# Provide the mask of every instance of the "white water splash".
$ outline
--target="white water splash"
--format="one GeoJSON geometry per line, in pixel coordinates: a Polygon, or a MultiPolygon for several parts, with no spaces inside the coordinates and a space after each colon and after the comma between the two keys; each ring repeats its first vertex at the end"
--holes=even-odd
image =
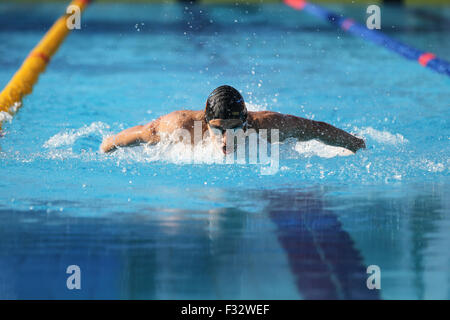
{"type": "MultiPolygon", "coordinates": [[[[362,181],[383,181],[387,183],[402,181],[413,176],[428,174],[446,174],[450,161],[441,155],[434,155],[426,158],[420,157],[411,158],[412,154],[408,153],[407,159],[397,154],[394,158],[381,149],[368,152],[363,151],[345,161],[346,165],[341,167],[341,161],[319,161],[320,158],[326,159],[352,155],[353,153],[347,149],[325,145],[321,142],[313,140],[305,142],[298,142],[294,139],[289,139],[279,144],[279,152],[282,175],[296,168],[292,173],[308,179],[325,179],[331,176],[340,179],[352,179],[357,178],[362,181]]],[[[143,145],[126,148],[120,148],[112,153],[104,154],[97,151],[102,139],[115,132],[111,132],[107,124],[100,122],[95,122],[77,129],[65,129],[48,139],[44,144],[46,148],[36,153],[30,154],[14,153],[8,154],[19,161],[31,162],[41,159],[48,159],[58,161],[63,161],[69,159],[86,162],[106,162],[121,167],[125,164],[143,163],[188,165],[194,170],[198,170],[197,164],[205,165],[212,164],[225,165],[226,161],[222,151],[209,140],[195,146],[181,142],[171,142],[168,138],[156,145],[143,145]]],[[[370,144],[382,144],[405,143],[406,139],[401,135],[369,128],[363,128],[352,132],[364,132],[370,150],[370,144]]],[[[268,142],[267,146],[270,151],[271,146],[268,142]]],[[[205,170],[203,165],[200,170],[205,170]]],[[[246,163],[249,163],[246,156],[246,163]]]]}
{"type": "MultiPolygon", "coordinates": [[[[119,148],[114,152],[106,155],[98,154],[95,157],[96,152],[80,154],[71,150],[77,140],[89,135],[99,136],[103,139],[110,135],[109,126],[101,122],[95,122],[77,129],[64,130],[51,137],[44,143],[43,147],[48,149],[47,156],[52,159],[75,158],[85,158],[89,160],[101,159],[105,157],[113,158],[119,161],[151,162],[160,161],[178,164],[187,164],[191,163],[200,164],[219,164],[224,163],[225,158],[221,150],[210,140],[206,140],[201,143],[194,146],[181,142],[172,142],[175,140],[168,137],[161,142],[155,145],[143,145],[135,147],[123,148],[119,148]]],[[[338,156],[346,156],[354,154],[350,151],[343,148],[326,145],[318,141],[313,140],[305,142],[298,142],[294,139],[290,139],[280,144],[280,158],[297,158],[300,154],[304,157],[318,156],[324,158],[330,158],[338,156]]],[[[270,143],[267,143],[268,151],[271,149],[270,143]]],[[[248,139],[246,139],[246,147],[248,147],[248,139]]],[[[248,148],[246,152],[248,155],[248,148]]]]}
{"type": "Polygon", "coordinates": [[[316,140],[309,140],[311,141],[299,142],[295,143],[295,149],[298,153],[308,157],[314,156],[318,156],[324,158],[332,158],[338,156],[347,156],[355,154],[347,149],[340,147],[330,146],[316,140]]]}
{"type": "Polygon", "coordinates": [[[100,122],[94,122],[88,126],[84,126],[78,129],[74,129],[66,130],[57,134],[53,136],[44,143],[43,148],[55,148],[63,146],[70,146],[74,144],[76,140],[82,137],[90,134],[97,133],[103,137],[104,137],[109,133],[108,130],[110,128],[107,124],[100,122]]]}
{"type": "Polygon", "coordinates": [[[8,121],[11,121],[12,119],[12,115],[7,112],[1,111],[0,114],[0,123],[8,121]]]}
{"type": "Polygon", "coordinates": [[[397,134],[393,134],[387,131],[380,131],[375,129],[371,127],[366,127],[368,128],[364,128],[357,130],[357,134],[363,137],[369,137],[380,143],[395,145],[404,144],[409,142],[404,136],[398,133],[397,134]]]}
{"type": "Polygon", "coordinates": [[[9,121],[10,122],[12,121],[12,117],[17,111],[19,107],[20,109],[21,103],[19,102],[15,102],[14,105],[9,108],[8,112],[1,111],[0,114],[0,124],[3,122],[9,121]]]}
{"type": "MultiPolygon", "coordinates": [[[[88,135],[95,135],[104,138],[111,134],[109,126],[102,122],[95,122],[77,129],[65,130],[53,136],[44,143],[43,147],[49,149],[48,156],[54,159],[69,157],[87,157],[91,160],[107,157],[122,161],[151,162],[160,161],[178,164],[187,164],[191,163],[200,164],[224,163],[224,154],[211,141],[207,140],[193,147],[189,144],[178,142],[174,143],[171,139],[165,139],[156,145],[142,145],[137,147],[125,148],[121,148],[110,154],[93,156],[97,152],[87,153],[83,155],[72,152],[62,150],[59,153],[58,148],[64,147],[71,148],[77,140],[88,135]]],[[[354,153],[347,149],[328,145],[316,140],[312,140],[304,142],[298,142],[294,139],[290,139],[280,144],[280,158],[287,158],[310,157],[317,156],[323,158],[329,158],[354,155],[354,153]]],[[[393,134],[389,132],[377,130],[371,127],[356,130],[360,136],[369,137],[380,143],[391,144],[401,144],[409,142],[400,134],[393,134]]],[[[429,167],[431,171],[441,171],[443,167],[430,165],[429,167]]],[[[250,104],[248,109],[252,110],[264,108],[262,106],[250,104]]],[[[268,147],[270,150],[270,143],[268,147]]]]}
{"type": "Polygon", "coordinates": [[[194,146],[181,142],[172,142],[168,139],[154,145],[144,145],[128,148],[118,148],[115,152],[105,155],[105,157],[110,157],[119,161],[149,163],[161,161],[176,164],[201,164],[224,163],[224,157],[222,151],[215,146],[211,141],[205,141],[194,146]]]}
{"type": "Polygon", "coordinates": [[[249,102],[247,102],[245,103],[248,111],[265,111],[267,109],[265,105],[262,105],[256,104],[249,102]]]}
{"type": "Polygon", "coordinates": [[[182,142],[172,143],[168,139],[167,141],[151,146],[146,146],[145,153],[153,155],[153,161],[165,161],[176,164],[189,164],[187,163],[203,164],[224,163],[224,156],[221,150],[210,140],[206,140],[193,146],[182,142]]]}

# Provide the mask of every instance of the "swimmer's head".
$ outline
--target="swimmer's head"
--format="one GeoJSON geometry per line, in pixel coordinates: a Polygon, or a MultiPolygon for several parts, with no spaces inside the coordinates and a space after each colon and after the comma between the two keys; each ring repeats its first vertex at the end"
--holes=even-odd
{"type": "MultiPolygon", "coordinates": [[[[247,112],[244,100],[240,93],[237,90],[230,86],[225,85],[217,88],[210,94],[206,102],[205,117],[210,135],[213,139],[221,148],[224,153],[231,152],[230,147],[227,151],[227,143],[226,130],[235,130],[246,130],[247,112]]],[[[234,138],[232,143],[234,144],[234,138]]]]}
{"type": "Polygon", "coordinates": [[[228,85],[224,85],[219,87],[212,91],[208,97],[206,104],[205,115],[206,122],[216,119],[228,120],[229,119],[240,119],[244,123],[247,119],[247,111],[246,106],[244,100],[242,96],[236,89],[228,85]]]}

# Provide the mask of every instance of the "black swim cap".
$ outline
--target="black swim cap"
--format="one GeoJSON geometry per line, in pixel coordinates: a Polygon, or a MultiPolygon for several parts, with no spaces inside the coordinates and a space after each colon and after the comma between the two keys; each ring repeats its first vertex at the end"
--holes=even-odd
{"type": "Polygon", "coordinates": [[[209,95],[206,103],[205,116],[206,122],[215,119],[241,119],[244,123],[247,119],[247,111],[244,100],[240,93],[236,89],[228,85],[224,85],[217,88],[209,95]]]}

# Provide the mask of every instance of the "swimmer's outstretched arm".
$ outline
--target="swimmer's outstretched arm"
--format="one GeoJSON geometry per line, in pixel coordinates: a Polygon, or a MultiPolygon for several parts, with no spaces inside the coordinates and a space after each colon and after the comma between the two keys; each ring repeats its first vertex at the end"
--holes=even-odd
{"type": "Polygon", "coordinates": [[[327,123],[307,119],[291,115],[286,115],[274,112],[262,112],[254,117],[258,118],[259,127],[264,128],[278,128],[280,133],[280,138],[283,140],[290,137],[296,138],[300,141],[306,141],[316,139],[328,145],[336,146],[345,148],[355,152],[360,149],[365,147],[365,141],[352,135],[327,123]]]}
{"type": "Polygon", "coordinates": [[[118,147],[137,145],[141,143],[158,143],[159,138],[156,133],[155,127],[157,122],[153,121],[145,125],[140,125],[126,129],[117,134],[104,139],[100,147],[101,151],[105,152],[105,153],[113,151],[118,147]]]}
{"type": "Polygon", "coordinates": [[[351,134],[345,131],[335,127],[327,123],[305,119],[302,119],[307,122],[306,126],[305,126],[308,132],[305,133],[301,128],[299,131],[299,136],[303,136],[310,137],[310,139],[316,139],[326,144],[339,147],[342,147],[354,152],[362,148],[366,148],[364,140],[354,136],[351,134]]]}

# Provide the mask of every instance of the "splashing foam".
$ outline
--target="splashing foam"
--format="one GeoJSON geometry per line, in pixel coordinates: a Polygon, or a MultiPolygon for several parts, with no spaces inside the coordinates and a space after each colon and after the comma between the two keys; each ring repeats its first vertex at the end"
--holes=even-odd
{"type": "Polygon", "coordinates": [[[1,111],[0,114],[0,124],[7,121],[10,122],[12,121],[12,117],[17,111],[19,107],[20,109],[21,103],[22,102],[16,102],[9,108],[8,112],[1,111]]]}
{"type": "Polygon", "coordinates": [[[380,131],[375,129],[371,127],[367,127],[367,128],[357,130],[357,134],[362,136],[365,137],[367,136],[371,138],[380,143],[395,145],[404,144],[409,142],[403,135],[396,133],[398,134],[393,134],[387,131],[380,131]]]}
{"type": "Polygon", "coordinates": [[[109,133],[108,130],[111,127],[101,122],[95,122],[87,126],[83,126],[82,128],[76,129],[67,130],[63,132],[57,134],[53,136],[47,141],[43,145],[44,148],[55,148],[63,146],[70,146],[74,144],[76,140],[84,136],[91,135],[89,134],[97,133],[104,137],[109,133]]]}
{"type": "MultiPolygon", "coordinates": [[[[366,182],[373,181],[379,181],[387,183],[403,181],[409,178],[434,174],[447,174],[450,161],[442,154],[435,155],[428,159],[424,159],[422,153],[404,152],[403,146],[397,152],[392,154],[381,148],[371,149],[370,145],[398,145],[402,146],[409,142],[402,135],[378,130],[371,127],[358,128],[354,127],[352,131],[368,140],[369,152],[358,152],[357,156],[346,159],[340,157],[354,154],[347,149],[330,146],[314,140],[303,142],[298,142],[294,139],[289,139],[279,144],[280,150],[280,163],[282,174],[288,173],[306,179],[327,179],[350,180],[355,179],[366,182]],[[322,161],[319,159],[327,159],[335,157],[343,159],[339,161],[322,161]],[[307,158],[317,157],[311,160],[307,158]]],[[[107,162],[121,167],[124,163],[167,163],[180,165],[213,164],[226,164],[225,158],[221,150],[208,140],[194,147],[182,142],[173,143],[168,140],[153,146],[145,145],[129,148],[119,148],[115,153],[105,154],[97,151],[101,140],[111,134],[110,128],[107,124],[100,122],[95,122],[77,129],[65,129],[53,136],[44,143],[46,150],[31,155],[27,154],[14,154],[14,157],[23,162],[31,162],[41,158],[59,160],[75,159],[88,162],[107,162]]],[[[252,104],[249,109],[254,110],[262,107],[252,104]]],[[[201,167],[191,170],[205,170],[201,167]]],[[[271,146],[267,144],[269,151],[271,146]]]]}
{"type": "Polygon", "coordinates": [[[11,121],[12,119],[12,115],[7,112],[1,111],[0,114],[0,123],[8,121],[11,121]]]}
{"type": "Polygon", "coordinates": [[[299,153],[307,157],[318,156],[324,158],[332,158],[338,156],[347,156],[355,154],[347,149],[340,147],[330,146],[316,140],[311,140],[304,142],[297,142],[295,146],[295,150],[299,153]]]}
{"type": "MultiPolygon", "coordinates": [[[[179,164],[197,163],[201,164],[224,163],[224,156],[221,150],[209,140],[193,147],[189,144],[178,142],[174,143],[172,139],[165,139],[157,145],[143,145],[131,148],[121,148],[107,157],[122,161],[150,162],[161,161],[165,161],[170,163],[179,164]]],[[[102,139],[110,135],[110,126],[102,122],[94,122],[77,129],[65,130],[53,136],[44,143],[43,147],[49,150],[47,156],[55,159],[71,157],[88,157],[89,161],[96,159],[101,160],[107,156],[95,152],[87,152],[83,154],[79,154],[71,152],[71,148],[78,139],[91,135],[97,136],[102,139]]],[[[354,153],[344,148],[326,145],[320,141],[314,140],[303,142],[298,142],[294,139],[290,139],[280,144],[280,158],[287,158],[310,157],[317,156],[323,158],[329,158],[353,155],[354,153]]],[[[377,130],[371,127],[354,130],[361,136],[370,137],[376,141],[385,144],[403,144],[409,142],[400,134],[393,134],[389,132],[377,130]]],[[[253,111],[266,109],[264,106],[248,103],[248,109],[253,111]]],[[[270,151],[270,143],[268,147],[270,151]]]]}
{"type": "Polygon", "coordinates": [[[44,157],[54,159],[81,158],[87,160],[98,160],[102,161],[106,157],[121,161],[151,162],[158,161],[165,161],[176,164],[199,163],[211,164],[212,163],[223,163],[224,159],[222,151],[209,140],[195,146],[181,142],[172,142],[174,138],[170,137],[155,145],[145,145],[129,148],[120,148],[112,154],[104,155],[97,152],[83,152],[79,154],[72,152],[72,148],[77,141],[84,137],[92,135],[103,139],[110,135],[110,126],[102,122],[95,122],[77,129],[65,130],[49,138],[43,145],[48,151],[44,157]]]}
{"type": "Polygon", "coordinates": [[[266,106],[264,105],[260,105],[249,102],[247,102],[245,103],[248,111],[264,111],[266,110],[266,106]]]}
{"type": "Polygon", "coordinates": [[[130,148],[120,148],[115,152],[111,156],[118,160],[142,162],[150,162],[163,161],[175,164],[189,164],[193,163],[198,164],[217,164],[224,163],[224,157],[222,151],[215,146],[211,141],[206,141],[193,147],[189,144],[181,142],[171,142],[169,138],[155,145],[146,145],[130,148]]]}

